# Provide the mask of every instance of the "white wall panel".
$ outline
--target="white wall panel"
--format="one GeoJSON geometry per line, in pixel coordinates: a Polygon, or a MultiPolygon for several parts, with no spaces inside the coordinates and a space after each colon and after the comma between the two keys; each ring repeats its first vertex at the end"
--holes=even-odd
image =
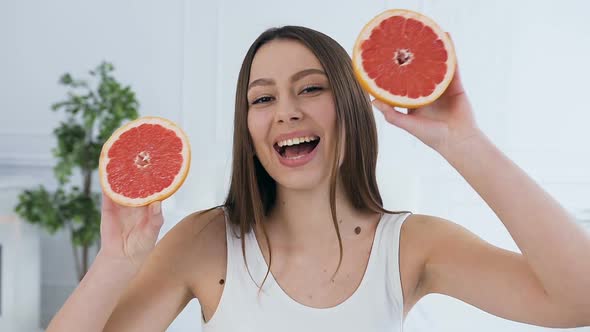
{"type": "MultiPolygon", "coordinates": [[[[336,39],[350,53],[357,34],[365,23],[385,8],[404,8],[421,11],[435,19],[452,35],[457,51],[464,84],[471,99],[480,126],[502,150],[569,209],[579,211],[590,208],[590,132],[587,128],[590,118],[585,101],[590,73],[586,58],[590,51],[590,24],[586,17],[590,4],[581,0],[551,1],[388,0],[347,2],[332,0],[277,1],[273,0],[235,1],[121,1],[83,2],[60,0],[45,3],[41,1],[0,2],[0,90],[0,151],[0,175],[17,176],[25,173],[50,187],[56,185],[50,172],[54,162],[50,150],[54,144],[51,132],[61,117],[50,110],[50,104],[65,96],[65,91],[56,81],[65,70],[79,77],[103,59],[113,61],[118,79],[133,86],[141,105],[141,113],[166,117],[178,122],[186,131],[193,147],[192,166],[185,184],[178,193],[164,203],[165,223],[162,236],[189,212],[221,203],[227,191],[230,171],[235,86],[242,59],[252,41],[267,28],[284,25],[304,25],[324,32],[336,39]]],[[[491,243],[512,250],[518,249],[494,213],[445,160],[410,135],[386,123],[377,111],[379,142],[378,181],[387,207],[437,215],[456,221],[491,243]]],[[[411,312],[406,324],[406,331],[546,331],[544,329],[499,319],[459,301],[438,295],[427,297],[411,312]]],[[[74,286],[73,269],[57,261],[71,256],[67,235],[62,233],[54,237],[42,236],[42,322],[46,323],[74,286]]],[[[193,301],[171,327],[170,331],[199,331],[199,303],[193,301]]]]}

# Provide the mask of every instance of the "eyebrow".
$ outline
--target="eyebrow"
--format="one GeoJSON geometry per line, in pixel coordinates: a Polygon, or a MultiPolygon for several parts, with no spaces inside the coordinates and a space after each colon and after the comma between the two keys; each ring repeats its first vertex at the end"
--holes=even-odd
{"type": "MultiPolygon", "coordinates": [[[[313,68],[309,68],[311,69],[306,69],[298,72],[292,75],[290,80],[291,82],[295,82],[301,79],[306,76],[313,74],[320,74],[325,76],[326,75],[324,71],[319,69],[313,68]]],[[[274,85],[275,81],[271,79],[265,78],[261,78],[251,82],[248,87],[248,90],[256,86],[261,86],[274,85]]]]}

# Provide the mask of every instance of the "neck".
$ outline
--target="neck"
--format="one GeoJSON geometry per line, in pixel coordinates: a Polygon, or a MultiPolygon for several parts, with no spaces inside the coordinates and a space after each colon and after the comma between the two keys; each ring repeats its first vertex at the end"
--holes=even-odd
{"type": "MultiPolygon", "coordinates": [[[[268,218],[268,229],[285,244],[309,247],[309,245],[337,241],[337,237],[331,211],[329,189],[328,183],[309,190],[295,190],[278,186],[276,203],[268,218]]],[[[336,216],[342,237],[346,236],[348,231],[353,232],[355,228],[350,226],[367,217],[367,213],[354,209],[342,187],[339,181],[336,186],[335,204],[336,210],[336,216]]]]}

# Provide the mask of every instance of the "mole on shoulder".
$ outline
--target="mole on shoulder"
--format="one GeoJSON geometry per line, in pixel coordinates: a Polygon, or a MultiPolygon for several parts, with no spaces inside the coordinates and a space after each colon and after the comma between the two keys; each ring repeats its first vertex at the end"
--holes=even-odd
{"type": "Polygon", "coordinates": [[[354,231],[355,231],[355,232],[357,235],[361,233],[361,227],[359,226],[357,226],[354,231]]]}
{"type": "Polygon", "coordinates": [[[225,283],[224,279],[220,279],[219,282],[220,285],[223,285],[225,283]]]}

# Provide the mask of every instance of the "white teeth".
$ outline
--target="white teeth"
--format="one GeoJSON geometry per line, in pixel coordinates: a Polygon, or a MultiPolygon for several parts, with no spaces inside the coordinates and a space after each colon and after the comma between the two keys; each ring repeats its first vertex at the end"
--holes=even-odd
{"type": "Polygon", "coordinates": [[[303,137],[295,138],[281,141],[277,142],[277,143],[279,147],[296,145],[302,143],[307,142],[311,142],[319,139],[319,137],[315,136],[305,136],[303,137]]]}
{"type": "Polygon", "coordinates": [[[298,155],[300,156],[288,157],[283,157],[290,160],[296,160],[301,158],[305,156],[306,155],[298,155]]]}

